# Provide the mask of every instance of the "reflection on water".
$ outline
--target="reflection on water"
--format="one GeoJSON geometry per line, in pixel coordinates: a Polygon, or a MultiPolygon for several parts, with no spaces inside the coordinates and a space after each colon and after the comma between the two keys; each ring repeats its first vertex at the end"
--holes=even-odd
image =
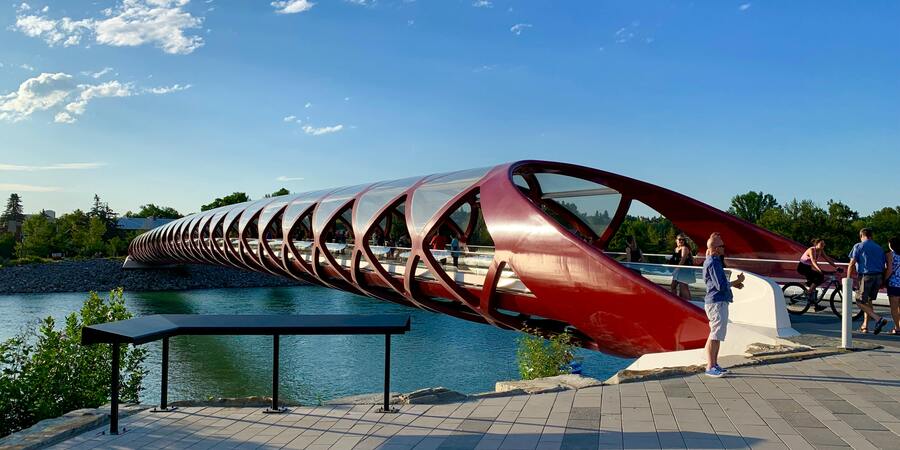
{"type": "MultiPolygon", "coordinates": [[[[126,293],[127,306],[137,315],[170,313],[189,314],[354,314],[405,313],[412,315],[412,331],[406,335],[394,337],[392,348],[392,390],[406,392],[425,387],[442,386],[468,393],[490,391],[497,380],[516,378],[515,350],[517,333],[334,290],[311,286],[298,287],[126,293]]],[[[382,387],[384,336],[282,336],[281,341],[281,397],[310,404],[335,397],[380,391],[382,387]]],[[[181,336],[170,339],[170,371],[169,396],[171,400],[245,396],[270,394],[272,338],[265,336],[181,336]]],[[[51,315],[58,319],[80,308],[86,294],[65,293],[0,296],[0,339],[6,339],[43,316],[51,315]]],[[[627,365],[631,361],[581,349],[586,375],[604,379],[627,365]]],[[[149,374],[141,399],[146,403],[155,403],[159,395],[160,342],[147,344],[149,374]]]]}

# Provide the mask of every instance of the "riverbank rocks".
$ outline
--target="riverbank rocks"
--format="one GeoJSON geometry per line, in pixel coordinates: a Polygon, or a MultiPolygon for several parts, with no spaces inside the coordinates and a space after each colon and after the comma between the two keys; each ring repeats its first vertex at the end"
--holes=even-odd
{"type": "Polygon", "coordinates": [[[441,387],[428,388],[417,390],[400,396],[400,400],[402,404],[444,404],[465,401],[468,397],[464,394],[441,387]]]}
{"type": "Polygon", "coordinates": [[[296,286],[303,283],[271,275],[224,267],[204,265],[188,265],[155,269],[122,269],[123,259],[94,259],[81,261],[65,261],[0,268],[0,294],[108,291],[121,286],[127,291],[161,291],[218,288],[242,288],[296,286]]]}
{"type": "Polygon", "coordinates": [[[535,394],[568,390],[576,390],[594,386],[598,386],[602,384],[601,380],[574,374],[564,374],[564,375],[526,380],[500,381],[495,384],[495,392],[500,393],[511,391],[521,391],[527,394],[535,394]]]}

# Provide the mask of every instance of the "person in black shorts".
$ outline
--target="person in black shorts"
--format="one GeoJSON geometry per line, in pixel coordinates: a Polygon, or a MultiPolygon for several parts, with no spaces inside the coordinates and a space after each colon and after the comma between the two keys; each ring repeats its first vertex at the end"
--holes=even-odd
{"type": "MultiPolygon", "coordinates": [[[[825,240],[816,238],[811,241],[812,246],[806,249],[799,261],[797,267],[797,272],[804,276],[806,280],[807,291],[811,299],[814,299],[816,295],[816,288],[824,282],[824,272],[818,263],[819,256],[824,256],[825,240]]],[[[825,309],[816,304],[816,310],[825,309]]]]}

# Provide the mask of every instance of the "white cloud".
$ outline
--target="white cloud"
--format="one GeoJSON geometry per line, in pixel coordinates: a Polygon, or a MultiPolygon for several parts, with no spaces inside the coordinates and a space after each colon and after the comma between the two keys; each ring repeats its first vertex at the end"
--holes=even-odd
{"type": "Polygon", "coordinates": [[[308,125],[303,126],[302,129],[306,134],[314,136],[324,135],[341,131],[345,127],[341,124],[333,126],[315,127],[308,125]]]}
{"type": "Polygon", "coordinates": [[[89,76],[95,79],[101,78],[103,76],[115,70],[111,67],[105,67],[99,71],[95,72],[87,72],[89,71],[82,72],[81,71],[82,75],[89,76]]]}
{"type": "Polygon", "coordinates": [[[83,35],[91,30],[93,26],[93,21],[89,19],[85,20],[76,20],[66,17],[58,20],[50,19],[45,16],[29,15],[19,15],[13,28],[30,37],[37,37],[42,38],[45,42],[51,46],[61,45],[66,47],[80,44],[83,35]]]}
{"type": "Polygon", "coordinates": [[[276,181],[284,182],[295,181],[301,181],[305,179],[302,177],[291,177],[285,176],[281,175],[283,176],[277,176],[276,181]]]}
{"type": "Polygon", "coordinates": [[[307,0],[284,0],[271,2],[271,6],[276,8],[275,12],[279,14],[293,14],[307,11],[312,8],[315,4],[307,0]]]}
{"type": "Polygon", "coordinates": [[[175,84],[171,86],[165,86],[148,88],[143,91],[145,92],[160,95],[186,90],[191,88],[193,86],[190,84],[183,85],[175,84]]]}
{"type": "Polygon", "coordinates": [[[473,2],[473,6],[479,8],[491,8],[493,7],[493,3],[491,1],[487,0],[476,0],[473,2]]]}
{"type": "Polygon", "coordinates": [[[531,24],[521,23],[513,25],[510,29],[510,31],[516,35],[521,35],[523,31],[529,28],[531,28],[534,26],[531,24]]]}
{"type": "Polygon", "coordinates": [[[76,119],[68,112],[63,111],[58,113],[54,116],[54,122],[56,123],[71,124],[76,122],[76,119]]]}
{"type": "Polygon", "coordinates": [[[25,192],[54,192],[62,190],[58,187],[46,186],[39,186],[23,184],[7,183],[0,183],[0,191],[25,192]]]}
{"type": "Polygon", "coordinates": [[[492,64],[488,65],[486,64],[481,66],[480,66],[473,69],[474,74],[475,73],[480,73],[490,71],[497,69],[498,65],[496,64],[492,64]]]}
{"type": "Polygon", "coordinates": [[[91,35],[98,44],[114,46],[135,46],[151,44],[170,54],[189,54],[203,45],[202,37],[185,34],[187,30],[200,28],[203,19],[194,16],[182,9],[190,0],[121,0],[117,6],[103,11],[104,17],[90,18],[78,20],[67,17],[56,19],[41,15],[27,15],[20,8],[14,28],[28,36],[42,38],[51,46],[59,45],[66,46],[78,45],[86,35],[91,35]]]}
{"type": "Polygon", "coordinates": [[[72,76],[64,73],[43,73],[21,83],[17,91],[4,95],[0,95],[0,119],[15,122],[23,120],[35,112],[49,109],[61,104],[76,87],[72,81],[72,76]]]}
{"type": "Polygon", "coordinates": [[[297,118],[297,117],[293,115],[290,115],[283,118],[284,123],[285,122],[293,122],[298,119],[297,118]]]}
{"type": "Polygon", "coordinates": [[[6,164],[0,163],[0,171],[8,171],[29,172],[44,171],[67,170],[83,170],[96,169],[107,165],[106,163],[100,162],[88,162],[86,163],[60,163],[41,166],[6,164]]]}
{"type": "Polygon", "coordinates": [[[20,68],[26,70],[30,71],[34,71],[37,70],[33,66],[26,64],[22,63],[24,64],[19,65],[20,68]]]}
{"type": "MultiPolygon", "coordinates": [[[[93,98],[118,97],[127,97],[135,94],[132,85],[127,83],[123,84],[116,80],[95,85],[79,85],[78,87],[81,91],[76,101],[70,103],[65,106],[66,112],[76,115],[80,115],[84,113],[87,105],[93,98]]],[[[56,118],[58,123],[73,123],[76,119],[70,115],[67,117],[58,114],[56,118]]]]}
{"type": "Polygon", "coordinates": [[[304,106],[304,108],[308,108],[312,107],[312,103],[311,102],[307,102],[304,106]]]}
{"type": "Polygon", "coordinates": [[[739,6],[739,10],[741,11],[745,11],[749,9],[752,5],[751,3],[744,3],[739,6]]]}
{"type": "Polygon", "coordinates": [[[187,89],[192,86],[176,84],[171,86],[142,89],[136,89],[132,83],[124,83],[114,80],[96,84],[75,84],[71,75],[64,73],[43,73],[23,82],[15,92],[0,96],[0,120],[16,122],[26,119],[35,112],[59,108],[54,117],[55,123],[74,123],[79,115],[83,115],[89,102],[97,98],[120,97],[128,97],[145,93],[156,94],[165,94],[187,89]]]}

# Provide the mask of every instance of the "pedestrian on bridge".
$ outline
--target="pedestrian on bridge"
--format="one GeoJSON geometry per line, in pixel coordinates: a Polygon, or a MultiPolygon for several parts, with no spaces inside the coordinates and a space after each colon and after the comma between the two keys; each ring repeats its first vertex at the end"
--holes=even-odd
{"type": "Polygon", "coordinates": [[[720,233],[714,231],[708,239],[707,244],[706,258],[703,265],[703,276],[706,286],[705,309],[710,325],[710,333],[705,347],[707,358],[706,375],[712,377],[719,378],[727,375],[727,370],[718,365],[718,355],[721,343],[725,339],[729,314],[729,305],[733,300],[732,288],[741,289],[746,276],[741,272],[734,281],[730,281],[724,270],[723,259],[725,252],[725,245],[720,233]]]}
{"type": "Polygon", "coordinates": [[[883,283],[883,276],[886,266],[885,252],[872,238],[873,234],[871,229],[864,228],[859,231],[860,242],[854,245],[849,255],[850,261],[848,269],[848,277],[854,278],[858,272],[860,276],[859,285],[859,296],[857,300],[857,305],[865,314],[863,323],[858,331],[868,333],[868,321],[870,317],[876,322],[872,334],[878,334],[887,323],[886,319],[877,314],[872,306],[883,283]]]}

